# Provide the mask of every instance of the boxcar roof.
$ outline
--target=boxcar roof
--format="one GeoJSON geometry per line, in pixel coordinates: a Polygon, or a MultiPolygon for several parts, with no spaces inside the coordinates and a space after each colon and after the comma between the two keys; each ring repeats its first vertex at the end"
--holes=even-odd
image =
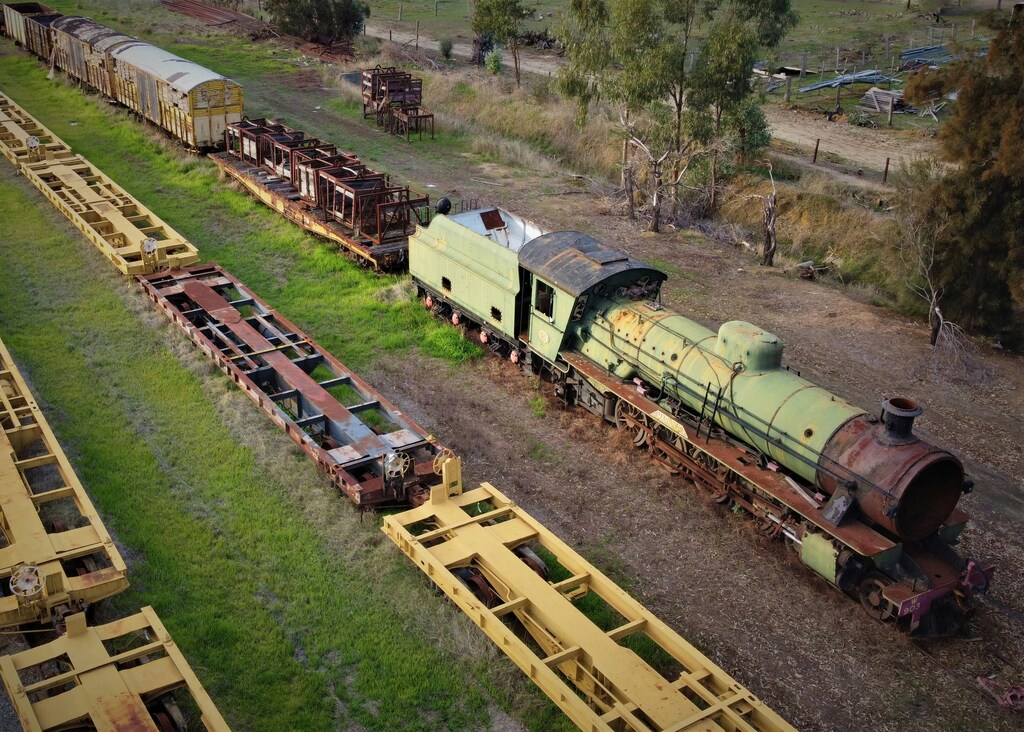
{"type": "Polygon", "coordinates": [[[52,27],[82,41],[102,51],[106,51],[119,44],[138,40],[133,37],[121,33],[87,18],[79,16],[64,16],[52,22],[52,27]]]}
{"type": "Polygon", "coordinates": [[[621,252],[602,245],[598,240],[576,231],[560,231],[546,234],[530,241],[519,252],[521,266],[553,283],[576,298],[592,286],[616,274],[630,270],[635,270],[658,282],[668,279],[665,274],[621,252]]]}
{"type": "Polygon", "coordinates": [[[124,45],[111,51],[114,56],[168,83],[173,88],[183,93],[187,93],[201,84],[215,80],[227,80],[223,76],[192,62],[150,44],[138,40],[133,43],[124,45]]]}

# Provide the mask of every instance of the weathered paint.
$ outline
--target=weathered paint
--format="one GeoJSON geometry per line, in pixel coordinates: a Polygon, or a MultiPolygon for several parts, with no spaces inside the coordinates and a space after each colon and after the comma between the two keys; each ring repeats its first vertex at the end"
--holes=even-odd
{"type": "Polygon", "coordinates": [[[494,487],[486,483],[468,492],[447,489],[450,460],[443,471],[446,478],[423,506],[404,513],[385,517],[383,531],[582,729],[593,731],[671,729],[683,732],[720,732],[724,730],[791,731],[795,729],[704,655],[494,487]],[[679,676],[666,679],[623,642],[628,636],[643,633],[679,664],[679,676]],[[548,582],[522,555],[522,546],[536,542],[552,554],[572,575],[559,583],[548,582]],[[597,626],[572,602],[590,593],[598,596],[622,618],[621,624],[609,630],[597,626]],[[512,614],[536,642],[536,651],[502,617],[512,614]],[[488,603],[474,594],[471,587],[493,599],[488,603]],[[466,584],[454,572],[465,572],[466,584]]]}
{"type": "Polygon", "coordinates": [[[145,606],[138,614],[98,626],[88,626],[84,612],[67,617],[67,632],[52,641],[21,652],[0,657],[0,675],[23,728],[37,732],[77,728],[86,719],[93,729],[156,732],[168,728],[147,709],[158,696],[177,690],[187,694],[200,715],[200,722],[208,732],[227,732],[229,727],[151,606],[145,606]],[[44,669],[58,668],[56,675],[39,673],[44,669]]]}
{"type": "Polygon", "coordinates": [[[333,483],[358,505],[371,506],[417,503],[436,479],[433,462],[441,449],[419,425],[232,276],[213,264],[139,278],[148,295],[276,424],[327,473],[333,483]]]}
{"type": "Polygon", "coordinates": [[[26,593],[21,596],[5,593],[0,598],[0,627],[33,622],[48,622],[57,614],[74,611],[123,591],[128,587],[125,564],[77,476],[4,344],[0,342],[0,471],[0,527],[8,544],[0,550],[0,581],[7,583],[18,568],[24,568],[26,593]],[[76,509],[80,518],[70,531],[55,523],[43,523],[48,504],[64,500],[61,513],[76,509]]]}
{"type": "Polygon", "coordinates": [[[198,261],[198,251],[190,242],[81,156],[74,155],[67,145],[4,95],[0,93],[0,149],[43,194],[82,231],[123,274],[132,275],[188,265],[198,261]],[[29,145],[33,137],[36,144],[34,148],[29,145]]]}
{"type": "Polygon", "coordinates": [[[800,553],[801,561],[811,569],[835,585],[836,578],[838,549],[831,539],[825,535],[814,532],[805,532],[801,538],[800,553]]]}

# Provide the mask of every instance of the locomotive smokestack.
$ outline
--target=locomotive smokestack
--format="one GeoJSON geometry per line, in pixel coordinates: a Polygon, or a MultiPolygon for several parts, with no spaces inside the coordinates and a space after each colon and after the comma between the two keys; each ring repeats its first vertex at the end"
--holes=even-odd
{"type": "Polygon", "coordinates": [[[912,433],[913,424],[916,417],[922,413],[923,409],[911,399],[898,397],[884,401],[882,407],[883,439],[886,444],[894,445],[907,443],[916,439],[912,433]]]}

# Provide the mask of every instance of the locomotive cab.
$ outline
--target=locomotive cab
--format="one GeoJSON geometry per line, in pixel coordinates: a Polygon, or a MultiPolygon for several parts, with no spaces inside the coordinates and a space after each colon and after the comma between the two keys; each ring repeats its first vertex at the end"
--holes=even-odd
{"type": "Polygon", "coordinates": [[[556,361],[561,350],[566,347],[566,334],[574,330],[572,324],[581,321],[596,300],[602,297],[624,296],[633,299],[658,300],[661,284],[668,276],[618,251],[604,246],[591,237],[575,231],[545,233],[524,246],[519,256],[523,282],[529,282],[529,287],[522,290],[530,296],[528,319],[530,348],[549,362],[556,361]]]}

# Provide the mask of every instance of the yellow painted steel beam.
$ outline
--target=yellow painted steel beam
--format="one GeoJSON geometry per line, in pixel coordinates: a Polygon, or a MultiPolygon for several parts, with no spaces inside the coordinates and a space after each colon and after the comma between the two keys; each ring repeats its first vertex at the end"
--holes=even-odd
{"type": "Polygon", "coordinates": [[[152,608],[147,606],[135,615],[100,626],[87,627],[84,612],[67,617],[67,633],[50,642],[16,654],[0,657],[0,675],[25,730],[36,732],[71,728],[89,722],[91,728],[101,731],[133,730],[158,732],[165,727],[155,715],[164,715],[171,721],[178,712],[177,705],[161,703],[163,695],[182,688],[201,712],[201,722],[209,732],[226,732],[229,727],[152,608]]]}
{"type": "Polygon", "coordinates": [[[0,581],[12,585],[11,591],[0,595],[0,626],[49,621],[127,589],[126,566],[123,560],[4,344],[0,342],[0,473],[0,581]]]}
{"type": "Polygon", "coordinates": [[[444,465],[445,479],[423,506],[384,518],[383,531],[583,730],[760,731],[793,731],[793,727],[518,506],[489,484],[461,494],[461,471],[455,459],[444,465]],[[573,576],[556,584],[544,580],[512,550],[527,544],[541,545],[573,576]],[[573,602],[587,594],[598,595],[621,621],[612,629],[599,628],[573,602]],[[623,641],[638,634],[643,634],[666,654],[657,656],[675,670],[664,676],[623,641]],[[466,568],[480,575],[497,596],[489,608],[452,571],[466,568]],[[526,641],[501,619],[513,613],[531,637],[526,641]]]}
{"type": "Polygon", "coordinates": [[[123,274],[134,275],[187,266],[199,261],[197,248],[79,154],[75,156],[67,145],[7,97],[0,92],[0,151],[63,213],[80,229],[123,274]]]}
{"type": "Polygon", "coordinates": [[[13,163],[17,166],[24,162],[35,162],[46,159],[66,159],[73,155],[69,147],[55,135],[7,97],[0,93],[0,150],[13,163]]]}

